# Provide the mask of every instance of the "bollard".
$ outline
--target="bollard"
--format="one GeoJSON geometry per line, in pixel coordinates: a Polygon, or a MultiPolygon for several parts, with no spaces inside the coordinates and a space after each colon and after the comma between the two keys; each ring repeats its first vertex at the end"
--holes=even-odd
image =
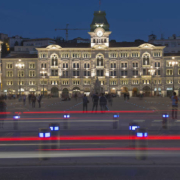
{"type": "Polygon", "coordinates": [[[69,124],[68,126],[68,120],[70,117],[70,115],[68,114],[64,114],[63,117],[64,118],[63,125],[64,129],[68,129],[69,124]]]}
{"type": "Polygon", "coordinates": [[[48,160],[49,158],[47,157],[48,153],[48,151],[45,151],[50,149],[50,143],[47,139],[51,137],[51,132],[49,128],[40,128],[39,131],[39,136],[40,140],[39,149],[40,155],[39,159],[42,160],[48,160]]]}
{"type": "Polygon", "coordinates": [[[137,128],[136,131],[136,158],[140,160],[143,160],[147,159],[147,141],[146,137],[148,136],[147,130],[144,128],[137,128]]]}
{"type": "Polygon", "coordinates": [[[134,123],[129,123],[129,137],[130,141],[129,142],[129,146],[135,148],[135,139],[132,138],[136,136],[136,129],[140,127],[138,124],[139,123],[132,122],[134,123]]]}
{"type": "Polygon", "coordinates": [[[166,113],[162,115],[162,127],[163,129],[167,129],[168,127],[168,119],[169,115],[166,113]]]}
{"type": "MultiPolygon", "coordinates": [[[[49,124],[49,127],[51,131],[51,137],[55,137],[59,138],[60,136],[60,127],[58,123],[53,123],[49,124]]],[[[59,139],[55,140],[51,140],[51,149],[59,149],[60,143],[59,139]]]]}
{"type": "Polygon", "coordinates": [[[13,116],[13,120],[14,118],[13,122],[13,126],[14,130],[18,130],[18,119],[20,119],[20,117],[19,113],[14,115],[13,116]]]}
{"type": "Polygon", "coordinates": [[[119,120],[118,122],[119,118],[119,114],[114,114],[113,117],[113,129],[118,129],[118,124],[119,120]]]}

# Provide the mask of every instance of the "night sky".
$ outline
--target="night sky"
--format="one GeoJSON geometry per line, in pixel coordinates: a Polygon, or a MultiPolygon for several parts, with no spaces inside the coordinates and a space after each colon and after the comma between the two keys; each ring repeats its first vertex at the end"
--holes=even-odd
{"type": "MultiPolygon", "coordinates": [[[[0,32],[8,34],[10,36],[19,35],[23,37],[34,38],[43,38],[47,37],[52,38],[59,36],[65,38],[65,31],[54,31],[55,28],[65,28],[66,24],[69,23],[69,28],[89,28],[93,18],[93,12],[99,10],[99,0],[48,0],[1,0],[0,7],[0,32]]],[[[149,1],[145,0],[101,0],[101,10],[106,12],[106,16],[109,23],[112,34],[110,35],[110,39],[115,39],[118,41],[133,41],[136,39],[142,39],[146,41],[148,40],[148,35],[152,33],[156,34],[159,39],[163,32],[165,39],[173,34],[180,36],[180,1],[176,0],[153,0],[149,1]]],[[[82,31],[69,31],[69,39],[72,39],[76,37],[89,38],[89,36],[86,30],[82,31]]]]}

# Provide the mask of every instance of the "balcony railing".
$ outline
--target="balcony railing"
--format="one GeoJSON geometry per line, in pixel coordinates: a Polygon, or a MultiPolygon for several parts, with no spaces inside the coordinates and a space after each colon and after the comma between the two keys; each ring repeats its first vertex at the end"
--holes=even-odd
{"type": "Polygon", "coordinates": [[[150,68],[152,66],[150,65],[142,65],[143,68],[150,68]]]}
{"type": "Polygon", "coordinates": [[[59,76],[49,76],[49,78],[59,78],[59,76]]]}
{"type": "Polygon", "coordinates": [[[55,65],[51,66],[51,69],[58,69],[58,66],[53,66],[55,65]]]}
{"type": "Polygon", "coordinates": [[[96,66],[96,69],[103,69],[105,67],[103,66],[96,66]]]}

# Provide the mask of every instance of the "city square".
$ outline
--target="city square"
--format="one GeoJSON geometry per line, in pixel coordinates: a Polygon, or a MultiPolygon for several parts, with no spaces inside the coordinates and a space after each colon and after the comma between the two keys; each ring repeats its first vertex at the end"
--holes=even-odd
{"type": "Polygon", "coordinates": [[[179,110],[180,92],[180,37],[178,30],[180,26],[177,22],[179,18],[179,2],[164,3],[154,2],[123,1],[114,0],[114,2],[97,0],[85,2],[81,0],[75,1],[42,1],[21,2],[9,0],[1,3],[0,14],[1,21],[0,32],[0,180],[52,180],[60,179],[85,180],[109,180],[130,179],[144,180],[179,179],[180,155],[180,114],[179,110]]]}

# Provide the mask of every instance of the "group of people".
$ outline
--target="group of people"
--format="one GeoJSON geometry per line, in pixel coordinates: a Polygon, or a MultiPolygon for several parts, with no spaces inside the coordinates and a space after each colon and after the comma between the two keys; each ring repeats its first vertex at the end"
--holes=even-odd
{"type": "MultiPolygon", "coordinates": [[[[38,102],[39,106],[39,108],[41,108],[41,104],[42,96],[40,93],[38,96],[36,96],[33,94],[29,94],[29,96],[28,94],[29,104],[32,104],[32,108],[35,108],[36,100],[38,102]]],[[[23,99],[24,103],[25,105],[26,100],[26,96],[25,95],[23,99]]]]}
{"type": "MultiPolygon", "coordinates": [[[[106,98],[104,93],[101,93],[99,96],[98,93],[94,93],[96,94],[92,95],[92,99],[93,105],[92,110],[93,112],[95,108],[96,112],[98,108],[98,104],[100,105],[101,111],[103,111],[108,110],[107,105],[107,98],[106,98]]],[[[83,101],[83,111],[84,111],[86,110],[87,112],[88,106],[89,101],[86,95],[87,94],[84,94],[83,101]]]]}

